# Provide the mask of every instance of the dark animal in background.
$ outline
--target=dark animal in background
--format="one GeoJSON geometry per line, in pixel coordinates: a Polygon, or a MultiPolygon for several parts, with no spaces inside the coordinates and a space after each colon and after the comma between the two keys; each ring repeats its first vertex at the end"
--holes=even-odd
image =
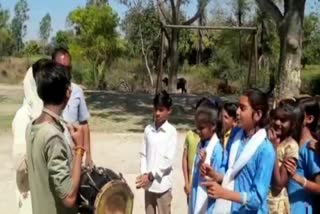
{"type": "MultiPolygon", "coordinates": [[[[177,81],[177,90],[180,90],[181,88],[181,93],[187,93],[187,91],[186,86],[187,82],[185,78],[178,78],[177,81]]],[[[162,79],[162,82],[166,85],[164,86],[168,86],[168,78],[166,77],[162,79]]]]}
{"type": "Polygon", "coordinates": [[[182,89],[181,90],[182,95],[183,93],[187,93],[186,86],[187,82],[186,79],[182,78],[178,78],[177,83],[177,90],[178,90],[182,89]]]}
{"type": "Polygon", "coordinates": [[[219,84],[218,82],[217,91],[220,94],[235,94],[236,92],[236,88],[230,85],[229,84],[227,79],[224,79],[226,80],[220,82],[219,84]]]}
{"type": "Polygon", "coordinates": [[[162,79],[162,82],[166,85],[164,86],[168,86],[168,78],[166,77],[162,79]]]}

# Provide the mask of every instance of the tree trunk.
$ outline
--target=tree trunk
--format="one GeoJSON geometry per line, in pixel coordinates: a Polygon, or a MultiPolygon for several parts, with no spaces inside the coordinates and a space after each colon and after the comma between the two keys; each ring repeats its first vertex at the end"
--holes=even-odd
{"type": "Polygon", "coordinates": [[[178,62],[179,57],[178,48],[179,34],[179,30],[177,29],[172,29],[171,35],[170,48],[170,60],[169,79],[168,88],[169,92],[173,93],[177,91],[176,87],[178,68],[179,70],[179,60],[178,62]]]}
{"type": "Polygon", "coordinates": [[[97,64],[96,61],[93,61],[92,65],[92,69],[94,80],[94,86],[96,90],[98,86],[98,75],[97,71],[98,73],[96,66],[97,68],[97,64]]]}
{"type": "MultiPolygon", "coordinates": [[[[200,29],[198,31],[198,45],[197,60],[197,65],[200,65],[201,64],[202,48],[202,33],[200,29]]],[[[203,18],[204,14],[202,13],[199,18],[199,26],[203,26],[203,18]]]]}
{"type": "Polygon", "coordinates": [[[301,79],[301,65],[302,47],[303,29],[304,7],[304,1],[299,1],[302,3],[297,3],[290,5],[290,8],[286,14],[283,21],[279,27],[280,47],[280,53],[277,83],[276,90],[276,98],[280,99],[282,98],[296,96],[300,93],[301,79]]]}
{"type": "MultiPolygon", "coordinates": [[[[177,0],[163,1],[164,2],[169,2],[169,7],[171,11],[171,19],[169,20],[166,15],[161,8],[162,6],[159,0],[156,1],[157,5],[156,8],[158,8],[157,13],[161,12],[164,20],[167,21],[173,25],[190,25],[198,19],[201,14],[204,10],[208,3],[208,0],[203,1],[205,0],[198,1],[199,5],[198,11],[189,19],[183,22],[181,22],[180,16],[181,12],[180,9],[181,5],[185,3],[186,2],[181,0],[177,0]]],[[[178,50],[179,34],[180,29],[171,28],[171,38],[168,38],[169,44],[169,54],[170,60],[169,75],[168,88],[169,92],[175,92],[177,91],[176,87],[178,68],[179,70],[179,54],[178,50]]],[[[161,23],[165,24],[160,17],[160,19],[159,19],[161,23]]],[[[167,37],[169,37],[168,34],[167,37]]]]}
{"type": "MultiPolygon", "coordinates": [[[[238,25],[240,28],[242,25],[242,9],[240,1],[238,0],[238,25]]],[[[240,29],[238,33],[239,35],[239,55],[238,62],[241,68],[241,53],[242,55],[241,50],[241,32],[240,29]]]]}

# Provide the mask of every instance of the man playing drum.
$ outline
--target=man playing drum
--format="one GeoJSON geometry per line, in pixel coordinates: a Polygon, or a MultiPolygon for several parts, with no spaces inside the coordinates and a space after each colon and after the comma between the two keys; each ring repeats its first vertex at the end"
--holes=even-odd
{"type": "Polygon", "coordinates": [[[67,214],[77,213],[76,202],[79,187],[81,170],[81,164],[84,152],[84,138],[82,128],[73,126],[69,130],[75,145],[74,157],[72,150],[63,133],[64,129],[60,118],[70,96],[71,92],[70,73],[65,67],[58,65],[52,61],[48,61],[40,70],[35,78],[36,82],[38,95],[42,100],[44,105],[41,115],[29,125],[26,132],[27,158],[28,174],[32,200],[32,206],[33,214],[60,214],[69,213],[67,214]]]}

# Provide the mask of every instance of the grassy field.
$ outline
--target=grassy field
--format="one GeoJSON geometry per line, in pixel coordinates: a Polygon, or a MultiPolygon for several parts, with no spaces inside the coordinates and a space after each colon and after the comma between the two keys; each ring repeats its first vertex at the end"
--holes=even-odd
{"type": "Polygon", "coordinates": [[[302,80],[305,81],[311,80],[318,77],[319,79],[320,75],[320,65],[307,65],[303,71],[302,74],[302,80]]]}

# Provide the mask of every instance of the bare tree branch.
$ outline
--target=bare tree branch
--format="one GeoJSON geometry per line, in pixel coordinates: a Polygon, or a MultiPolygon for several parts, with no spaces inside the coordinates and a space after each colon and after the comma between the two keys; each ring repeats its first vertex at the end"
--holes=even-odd
{"type": "Polygon", "coordinates": [[[283,20],[283,16],[280,10],[272,0],[256,0],[257,3],[261,11],[265,12],[267,14],[272,17],[277,24],[278,24],[283,20]]]}
{"type": "MultiPolygon", "coordinates": [[[[159,6],[157,6],[158,3],[161,4],[167,0],[163,0],[161,3],[159,0],[157,0],[154,2],[157,16],[159,23],[160,21],[161,26],[162,26],[166,25],[165,20],[162,20],[162,18],[165,19],[162,15],[161,17],[161,12],[159,6]]],[[[169,40],[169,35],[167,29],[162,27],[165,33],[166,38],[169,40]]]]}
{"type": "Polygon", "coordinates": [[[171,23],[170,19],[168,18],[164,10],[163,5],[162,3],[164,3],[159,1],[161,0],[157,0],[157,7],[159,8],[159,12],[160,11],[162,15],[165,20],[166,23],[171,23]]]}
{"type": "Polygon", "coordinates": [[[147,55],[144,48],[144,43],[142,35],[141,25],[139,25],[139,30],[141,42],[141,47],[142,53],[144,57],[145,64],[148,72],[151,84],[152,88],[154,84],[152,74],[149,66],[148,59],[147,55]]]}
{"type": "Polygon", "coordinates": [[[180,8],[182,0],[177,0],[176,7],[179,12],[180,10],[180,8]]]}
{"type": "Polygon", "coordinates": [[[198,10],[193,17],[192,17],[188,20],[182,23],[182,25],[190,25],[198,19],[204,11],[205,7],[207,6],[208,0],[199,0],[199,3],[198,10]]]}

